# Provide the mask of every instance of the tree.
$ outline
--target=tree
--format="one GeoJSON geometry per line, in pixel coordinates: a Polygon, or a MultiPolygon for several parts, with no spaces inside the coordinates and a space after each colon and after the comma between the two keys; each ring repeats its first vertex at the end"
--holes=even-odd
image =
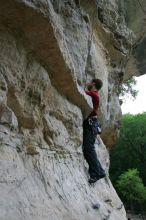
{"type": "Polygon", "coordinates": [[[134,115],[128,114],[124,115],[122,120],[121,123],[120,134],[119,139],[116,145],[110,153],[111,157],[111,166],[110,170],[111,176],[114,184],[120,174],[126,171],[130,168],[136,168],[138,169],[140,173],[140,177],[141,177],[145,185],[146,185],[146,173],[145,169],[146,165],[146,113],[141,113],[143,114],[134,115]]]}
{"type": "Polygon", "coordinates": [[[124,82],[120,84],[119,83],[118,90],[118,95],[122,96],[122,97],[126,95],[127,97],[127,94],[135,99],[138,94],[138,92],[135,88],[134,90],[134,86],[138,83],[137,82],[134,77],[131,77],[131,78],[124,82]]]}
{"type": "Polygon", "coordinates": [[[126,204],[130,204],[131,211],[132,210],[134,209],[134,204],[136,203],[142,207],[142,206],[146,201],[146,187],[143,185],[142,180],[139,176],[139,173],[137,169],[129,169],[129,170],[120,175],[117,181],[117,182],[116,186],[117,190],[123,199],[126,203],[126,204]]]}

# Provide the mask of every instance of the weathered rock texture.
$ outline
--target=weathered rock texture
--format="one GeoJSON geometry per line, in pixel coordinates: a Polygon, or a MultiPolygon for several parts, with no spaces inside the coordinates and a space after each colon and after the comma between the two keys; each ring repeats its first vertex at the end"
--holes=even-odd
{"type": "MultiPolygon", "coordinates": [[[[135,34],[132,30],[132,21],[130,16],[127,24],[125,18],[131,15],[122,13],[131,1],[111,1],[63,0],[0,0],[0,6],[0,178],[0,220],[75,220],[79,219],[84,220],[126,220],[126,214],[122,203],[118,197],[109,179],[98,181],[95,186],[89,187],[88,182],[87,165],[84,161],[82,154],[82,122],[91,109],[91,100],[84,94],[84,86],[87,81],[94,77],[102,78],[104,85],[100,95],[102,100],[99,114],[103,127],[102,138],[107,147],[111,147],[116,140],[121,112],[119,99],[116,93],[116,86],[124,77],[121,73],[121,65],[124,73],[125,63],[134,69],[136,65],[133,60],[139,60],[138,50],[135,57],[130,49],[136,40],[135,34]]],[[[108,151],[99,136],[96,144],[99,159],[108,173],[109,165],[109,156],[108,151]]]]}

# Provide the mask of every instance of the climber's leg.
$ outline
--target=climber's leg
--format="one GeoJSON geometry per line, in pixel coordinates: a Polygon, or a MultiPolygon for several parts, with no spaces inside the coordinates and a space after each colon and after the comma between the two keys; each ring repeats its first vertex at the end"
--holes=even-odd
{"type": "Polygon", "coordinates": [[[84,153],[85,158],[89,165],[89,173],[91,178],[99,177],[98,178],[105,176],[105,173],[97,157],[97,155],[95,149],[86,149],[85,148],[84,153]]]}
{"type": "Polygon", "coordinates": [[[105,175],[105,173],[97,157],[94,144],[95,144],[96,137],[93,133],[91,126],[88,121],[87,119],[86,119],[83,124],[83,150],[84,156],[86,160],[89,165],[89,173],[91,178],[96,179],[96,180],[104,177],[105,175]]]}
{"type": "Polygon", "coordinates": [[[104,177],[105,175],[105,173],[97,157],[97,156],[94,146],[91,147],[93,148],[84,147],[83,151],[84,155],[84,156],[86,160],[89,165],[89,173],[91,178],[95,178],[99,179],[104,177]]]}

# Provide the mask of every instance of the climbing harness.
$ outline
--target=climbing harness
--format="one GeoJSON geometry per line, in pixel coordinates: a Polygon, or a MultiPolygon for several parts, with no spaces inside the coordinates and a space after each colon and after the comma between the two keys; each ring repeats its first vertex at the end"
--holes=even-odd
{"type": "Polygon", "coordinates": [[[88,119],[88,122],[90,126],[91,124],[93,134],[96,136],[97,134],[101,134],[101,126],[97,119],[97,118],[92,117],[88,119]]]}

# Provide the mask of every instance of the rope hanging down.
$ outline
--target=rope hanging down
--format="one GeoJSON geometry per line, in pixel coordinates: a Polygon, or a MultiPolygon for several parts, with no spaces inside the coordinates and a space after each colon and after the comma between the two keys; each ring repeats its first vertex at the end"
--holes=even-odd
{"type": "Polygon", "coordinates": [[[146,15],[146,11],[144,9],[142,4],[140,0],[137,0],[138,3],[143,13],[146,15]]]}
{"type": "MultiPolygon", "coordinates": [[[[122,64],[122,59],[120,63],[121,63],[121,71],[122,73],[123,66],[124,66],[125,66],[128,61],[129,58],[131,53],[132,53],[132,51],[134,44],[132,47],[132,44],[129,52],[129,56],[128,54],[126,61],[125,59],[124,65],[123,65],[122,64]]],[[[141,10],[144,14],[145,15],[146,15],[146,11],[144,9],[142,4],[140,0],[136,0],[138,3],[141,9],[141,10]]]]}

